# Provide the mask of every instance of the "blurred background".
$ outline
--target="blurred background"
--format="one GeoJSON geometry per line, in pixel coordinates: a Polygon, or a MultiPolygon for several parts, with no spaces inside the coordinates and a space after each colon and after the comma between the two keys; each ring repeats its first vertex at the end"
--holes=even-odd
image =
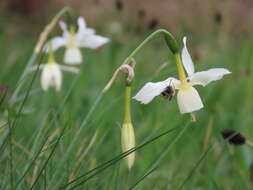
{"type": "MultiPolygon", "coordinates": [[[[186,130],[183,135],[176,132],[160,139],[137,152],[136,163],[129,173],[123,162],[119,162],[77,189],[130,189],[139,180],[138,189],[182,189],[207,190],[220,189],[229,190],[240,189],[244,190],[252,189],[253,167],[252,168],[253,152],[251,147],[245,145],[239,146],[231,146],[221,138],[221,131],[228,128],[240,131],[248,140],[253,140],[253,36],[253,0],[103,0],[0,0],[0,81],[1,85],[0,92],[8,89],[6,100],[1,108],[0,151],[9,128],[2,124],[8,120],[20,119],[13,133],[13,148],[12,163],[15,169],[11,167],[8,145],[1,153],[0,161],[0,189],[10,189],[10,180],[16,182],[29,166],[45,137],[50,137],[47,145],[56,141],[59,130],[68,122],[68,132],[64,137],[45,170],[44,165],[53,146],[47,149],[31,168],[20,184],[19,189],[30,189],[41,169],[44,174],[38,178],[36,189],[58,189],[58,185],[67,183],[76,177],[121,153],[120,138],[120,128],[123,118],[123,99],[124,81],[123,77],[115,84],[91,118],[86,127],[78,138],[77,144],[73,151],[65,156],[66,149],[70,145],[86,115],[94,104],[98,95],[115,70],[134,49],[141,42],[154,31],[161,28],[168,29],[177,39],[182,48],[182,36],[188,36],[188,47],[194,61],[196,72],[211,68],[222,67],[229,69],[232,73],[221,80],[213,83],[204,88],[197,87],[206,108],[196,113],[197,123],[189,122],[189,115],[179,115],[175,97],[171,102],[158,97],[149,105],[142,105],[135,101],[132,102],[132,113],[137,145],[158,134],[173,127],[180,127],[186,130]],[[112,39],[103,48],[95,51],[87,49],[82,50],[85,64],[80,65],[80,75],[64,74],[63,89],[58,93],[51,89],[47,92],[43,92],[40,87],[40,72],[36,78],[31,93],[20,116],[17,113],[33,75],[27,77],[27,82],[15,105],[9,105],[8,99],[17,86],[17,82],[25,67],[41,32],[57,12],[65,6],[72,7],[77,14],[85,17],[88,26],[96,29],[97,33],[112,39]],[[155,169],[152,173],[142,178],[151,168],[155,169]],[[9,117],[5,117],[7,108],[9,117]],[[60,113],[60,118],[54,113],[60,113]]],[[[174,60],[161,37],[156,38],[136,56],[136,75],[133,85],[133,96],[145,82],[163,80],[170,76],[177,76],[174,60]]],[[[56,54],[57,62],[62,63],[63,49],[56,54]]],[[[62,34],[58,26],[52,33],[50,37],[62,34]]],[[[43,58],[42,63],[47,61],[43,58]]]]}

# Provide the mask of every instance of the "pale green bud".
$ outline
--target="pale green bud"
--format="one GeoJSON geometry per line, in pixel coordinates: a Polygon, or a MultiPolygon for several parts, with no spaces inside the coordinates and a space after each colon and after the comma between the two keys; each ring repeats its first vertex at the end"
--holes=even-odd
{"type": "MultiPolygon", "coordinates": [[[[132,123],[126,122],[128,123],[123,123],[123,125],[121,131],[121,138],[122,148],[123,152],[125,152],[135,147],[135,138],[134,131],[132,123]]],[[[132,153],[125,157],[125,160],[129,169],[133,166],[135,159],[135,152],[132,153]]]]}

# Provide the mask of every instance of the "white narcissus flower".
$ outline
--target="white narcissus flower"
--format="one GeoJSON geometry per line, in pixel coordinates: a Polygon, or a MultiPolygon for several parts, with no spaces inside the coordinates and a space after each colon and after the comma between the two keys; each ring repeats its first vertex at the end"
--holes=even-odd
{"type": "Polygon", "coordinates": [[[232,73],[226,69],[222,68],[216,68],[194,73],[194,66],[190,55],[187,49],[186,42],[186,36],[183,39],[184,46],[181,55],[183,66],[189,76],[183,80],[179,80],[171,77],[163,81],[159,82],[154,82],[156,83],[150,82],[146,83],[141,89],[133,98],[134,99],[141,102],[141,103],[146,104],[153,100],[157,96],[167,91],[169,87],[172,88],[172,92],[174,89],[178,90],[177,99],[178,104],[179,108],[181,114],[194,112],[204,107],[201,99],[197,91],[193,86],[196,85],[206,86],[209,83],[221,79],[224,75],[232,73]]]}
{"type": "MultiPolygon", "coordinates": [[[[70,72],[77,73],[79,72],[79,69],[73,67],[67,66],[62,66],[53,61],[51,61],[46,64],[41,66],[42,70],[41,79],[41,83],[42,89],[46,91],[50,87],[55,87],[58,92],[61,88],[62,82],[62,74],[61,70],[65,70],[70,72]]],[[[33,70],[37,69],[35,68],[36,69],[31,69],[33,70]]]]}
{"type": "Polygon", "coordinates": [[[80,49],[81,48],[89,48],[94,49],[98,48],[102,46],[109,41],[109,39],[105,37],[99,36],[101,35],[96,35],[94,30],[90,28],[87,28],[86,23],[83,17],[79,17],[78,20],[78,29],[76,33],[74,28],[69,31],[67,28],[67,26],[64,22],[60,22],[60,26],[63,31],[63,36],[61,37],[56,37],[52,39],[52,50],[54,51],[63,46],[67,47],[65,53],[64,58],[64,62],[68,64],[79,64],[83,62],[82,55],[80,49]]]}
{"type": "Polygon", "coordinates": [[[59,91],[61,87],[62,81],[62,74],[60,68],[60,66],[56,63],[52,63],[45,64],[43,70],[42,69],[41,81],[42,89],[45,90],[49,90],[47,89],[51,86],[55,87],[57,91],[59,91]]]}

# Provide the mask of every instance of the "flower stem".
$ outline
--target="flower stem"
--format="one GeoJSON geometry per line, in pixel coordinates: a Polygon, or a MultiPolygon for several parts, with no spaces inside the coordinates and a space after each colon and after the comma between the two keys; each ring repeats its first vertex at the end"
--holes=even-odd
{"type": "Polygon", "coordinates": [[[160,34],[164,34],[164,36],[167,46],[169,47],[173,54],[175,54],[179,52],[179,49],[177,43],[175,39],[171,34],[171,33],[164,29],[159,29],[148,36],[133,52],[127,57],[123,63],[124,64],[128,64],[135,55],[150,41],[156,36],[160,34]]]}
{"type": "Polygon", "coordinates": [[[124,119],[124,123],[131,123],[131,110],[130,112],[131,108],[131,88],[130,84],[127,84],[125,88],[125,105],[124,110],[125,108],[124,112],[125,111],[124,119]]]}
{"type": "Polygon", "coordinates": [[[180,53],[176,53],[175,55],[176,63],[178,70],[179,78],[182,82],[183,83],[187,83],[187,81],[184,69],[182,63],[181,58],[179,54],[180,53]]]}

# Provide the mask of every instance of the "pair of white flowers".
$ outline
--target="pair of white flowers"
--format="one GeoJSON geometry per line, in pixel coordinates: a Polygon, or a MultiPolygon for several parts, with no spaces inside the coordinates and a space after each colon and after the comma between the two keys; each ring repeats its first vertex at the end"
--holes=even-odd
{"type": "MultiPolygon", "coordinates": [[[[96,49],[106,44],[109,40],[108,38],[95,34],[95,30],[87,27],[85,21],[83,17],[79,17],[77,21],[78,25],[78,29],[76,33],[75,28],[71,28],[71,26],[69,31],[67,26],[64,22],[60,21],[60,26],[64,34],[60,37],[54,37],[45,47],[45,51],[49,53],[49,54],[57,50],[61,47],[65,46],[66,48],[64,56],[64,63],[73,65],[76,64],[81,64],[83,61],[82,54],[80,48],[87,48],[96,49]]],[[[51,86],[56,88],[56,90],[60,90],[62,82],[62,70],[70,71],[71,72],[78,73],[80,70],[72,66],[67,66],[59,65],[54,59],[52,55],[47,64],[43,65],[43,69],[41,79],[42,90],[47,90],[51,86]]]]}
{"type": "Polygon", "coordinates": [[[175,78],[170,77],[163,81],[152,83],[154,82],[149,82],[144,85],[141,90],[132,98],[144,104],[147,104],[153,100],[157,96],[161,95],[165,91],[168,86],[170,86],[174,89],[178,90],[177,101],[179,108],[181,114],[187,113],[191,113],[200,109],[204,107],[201,99],[197,91],[193,86],[196,85],[206,86],[209,83],[221,79],[224,75],[232,73],[226,69],[222,68],[216,68],[210,69],[206,71],[197,72],[195,73],[194,65],[193,64],[192,59],[187,49],[186,42],[186,36],[183,39],[184,46],[181,53],[181,57],[184,68],[189,76],[183,80],[179,80],[175,78]]]}

